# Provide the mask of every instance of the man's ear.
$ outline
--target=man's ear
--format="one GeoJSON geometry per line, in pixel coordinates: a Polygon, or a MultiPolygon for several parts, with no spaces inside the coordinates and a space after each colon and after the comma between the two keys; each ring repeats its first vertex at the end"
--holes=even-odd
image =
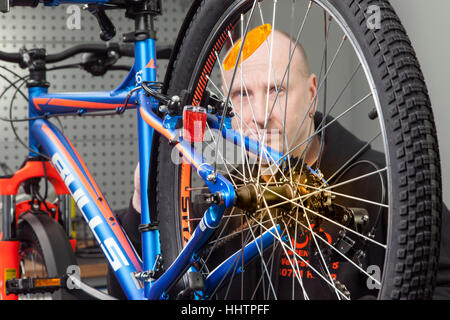
{"type": "Polygon", "coordinates": [[[316,96],[317,92],[317,78],[315,74],[311,73],[307,80],[308,103],[310,106],[312,103],[312,105],[309,112],[309,117],[312,118],[315,113],[317,109],[318,101],[318,96],[316,96]]]}

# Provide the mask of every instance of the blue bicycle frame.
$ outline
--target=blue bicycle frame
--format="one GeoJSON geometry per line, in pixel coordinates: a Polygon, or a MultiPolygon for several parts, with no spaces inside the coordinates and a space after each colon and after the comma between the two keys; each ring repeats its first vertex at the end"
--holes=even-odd
{"type": "MultiPolygon", "coordinates": [[[[51,93],[44,87],[29,87],[29,118],[40,116],[65,113],[70,114],[80,114],[102,110],[114,110],[125,107],[128,93],[133,91],[126,109],[137,109],[137,120],[139,147],[141,197],[141,224],[150,224],[150,210],[147,197],[150,168],[151,145],[155,130],[173,142],[175,146],[204,180],[212,193],[218,193],[223,201],[219,204],[214,204],[209,207],[187,244],[174,262],[157,280],[143,281],[137,279],[136,274],[142,271],[153,271],[161,253],[158,230],[142,231],[142,261],[121,228],[112,211],[83,161],[67,137],[46,119],[38,119],[30,121],[29,130],[29,146],[33,152],[29,156],[36,156],[38,152],[42,152],[48,156],[66,184],[113,270],[128,299],[164,299],[170,286],[176,282],[195,261],[195,255],[219,225],[226,207],[234,206],[235,191],[232,185],[226,178],[219,174],[213,179],[207,179],[214,171],[213,167],[204,162],[202,157],[194,151],[192,145],[179,138],[169,119],[161,119],[155,112],[159,106],[158,101],[145,95],[144,89],[134,90],[144,82],[156,82],[156,55],[155,42],[152,38],[135,42],[135,63],[123,83],[111,92],[51,93]]],[[[232,272],[248,262],[274,243],[275,238],[280,238],[280,227],[274,227],[269,230],[227,259],[211,273],[205,281],[203,297],[208,298],[232,272]]],[[[261,146],[255,141],[247,137],[242,141],[240,135],[232,130],[229,124],[223,127],[222,136],[238,145],[244,145],[249,152],[259,154],[261,146]]],[[[264,146],[264,150],[274,162],[281,162],[284,158],[280,153],[264,146]]],[[[220,118],[208,114],[208,123],[211,128],[219,129],[220,118]]]]}

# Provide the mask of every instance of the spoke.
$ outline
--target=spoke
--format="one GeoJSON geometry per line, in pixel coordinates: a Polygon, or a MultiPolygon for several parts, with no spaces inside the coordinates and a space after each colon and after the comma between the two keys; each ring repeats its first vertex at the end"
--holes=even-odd
{"type": "MultiPolygon", "coordinates": [[[[349,86],[360,69],[361,65],[361,63],[359,63],[344,87],[341,91],[331,107],[328,112],[328,113],[324,111],[323,114],[322,120],[318,127],[319,129],[322,125],[326,124],[326,120],[328,116],[340,100],[340,99],[346,91],[349,86]]],[[[324,146],[324,140],[325,132],[324,130],[321,136],[321,151],[324,146]]],[[[319,151],[319,158],[317,163],[316,168],[320,168],[320,166],[322,154],[319,151]]]]}
{"type": "MultiPolygon", "coordinates": [[[[256,139],[260,139],[261,135],[257,124],[253,106],[251,102],[250,96],[249,96],[247,87],[245,82],[245,78],[242,71],[243,71],[243,67],[244,61],[242,61],[240,65],[238,67],[240,71],[241,79],[241,85],[244,89],[246,94],[248,105],[249,103],[251,114],[252,112],[252,118],[255,124],[256,132],[256,136],[255,134],[256,139]]],[[[230,31],[228,31],[229,38],[231,42],[231,45],[234,46],[234,45],[230,31]]],[[[242,105],[242,89],[241,91],[241,107],[242,105]]],[[[227,89],[231,91],[232,88],[227,89]]],[[[244,20],[241,20],[241,24],[242,22],[244,20]]],[[[221,69],[223,73],[223,69],[221,68],[221,69]]],[[[240,119],[242,122],[242,117],[240,119]]],[[[250,129],[248,126],[246,128],[250,129]]],[[[243,29],[242,26],[241,29],[243,29]]],[[[242,34],[241,37],[242,39],[242,34]]],[[[242,112],[242,107],[241,110],[242,112]]]]}
{"type": "MultiPolygon", "coordinates": [[[[204,258],[204,263],[199,271],[200,272],[202,271],[207,262],[215,248],[216,248],[218,241],[215,241],[213,245],[213,247],[209,252],[206,258],[205,260],[204,258]]],[[[223,225],[218,237],[220,237],[225,230],[227,225],[230,220],[231,219],[226,219],[225,224],[223,225]]],[[[230,215],[231,214],[234,212],[235,208],[236,207],[232,207],[230,215]]],[[[207,244],[211,245],[213,243],[212,241],[207,244]]],[[[211,296],[213,296],[212,294],[211,296]]]]}
{"type": "Polygon", "coordinates": [[[270,287],[275,298],[275,300],[277,296],[275,290],[275,289],[271,280],[271,275],[267,269],[267,266],[264,260],[263,253],[261,250],[261,248],[259,247],[257,239],[254,234],[250,224],[247,216],[244,217],[246,217],[246,221],[249,226],[249,229],[254,241],[255,241],[257,249],[261,259],[262,264],[266,272],[267,277],[269,282],[270,287]]]}
{"type": "MultiPolygon", "coordinates": [[[[241,229],[238,230],[228,234],[224,236],[221,236],[221,234],[214,240],[210,241],[208,244],[215,244],[223,241],[224,240],[231,238],[239,234],[242,230],[247,231],[251,227],[247,226],[248,227],[241,226],[241,229]]],[[[268,220],[266,220],[262,222],[265,223],[270,221],[268,220]]]]}
{"type": "MultiPolygon", "coordinates": [[[[210,298],[211,300],[213,296],[215,296],[218,290],[221,286],[223,281],[227,278],[226,276],[235,263],[236,265],[233,269],[233,274],[229,283],[231,284],[232,280],[234,277],[234,276],[237,266],[236,262],[239,256],[240,255],[235,255],[237,256],[233,259],[233,263],[231,263],[230,267],[227,269],[219,283],[216,287],[212,294],[211,294],[210,298]]],[[[226,293],[226,297],[228,294],[228,292],[229,286],[226,293]]]]}
{"type": "MultiPolygon", "coordinates": [[[[224,164],[224,166],[228,175],[232,181],[232,183],[236,189],[237,187],[237,186],[233,179],[233,176],[228,169],[228,165],[236,172],[240,174],[244,179],[244,183],[246,181],[248,181],[244,174],[242,173],[236,168],[227,161],[222,155],[218,148],[215,148],[216,152],[218,152],[224,164]]],[[[206,127],[207,127],[213,140],[214,145],[215,144],[217,143],[215,139],[214,140],[214,135],[208,124],[209,123],[206,123],[206,127]]],[[[217,158],[216,156],[216,160],[217,162],[217,158]]],[[[206,146],[209,147],[209,145],[206,146]]]]}
{"type": "MultiPolygon", "coordinates": [[[[305,200],[311,197],[312,195],[320,193],[320,191],[314,191],[309,194],[305,195],[301,195],[297,197],[292,199],[288,199],[284,201],[277,203],[267,207],[267,209],[271,209],[279,207],[288,203],[295,202],[293,201],[305,200]]],[[[256,214],[265,210],[265,208],[262,208],[255,211],[256,214]]],[[[279,194],[269,189],[273,193],[277,195],[279,195],[279,194]]]]}
{"type": "Polygon", "coordinates": [[[344,169],[346,168],[348,164],[349,164],[361,154],[373,141],[381,135],[381,131],[380,131],[369,141],[362,147],[353,155],[339,168],[327,179],[327,181],[331,181],[334,177],[344,169]]]}
{"type": "MultiPolygon", "coordinates": [[[[293,270],[294,272],[294,268],[297,268],[297,274],[300,274],[300,271],[297,260],[296,255],[293,255],[293,259],[294,259],[293,263],[291,262],[289,258],[288,258],[290,263],[293,270]]],[[[305,289],[303,283],[302,278],[300,275],[299,281],[302,291],[305,300],[308,299],[308,296],[305,289]]],[[[294,247],[292,251],[294,252],[295,250],[295,241],[292,241],[291,236],[290,238],[289,232],[286,232],[287,238],[288,236],[288,241],[289,243],[293,243],[294,247]]],[[[294,298],[294,276],[293,278],[292,298],[293,300],[294,298]]],[[[285,221],[283,219],[283,222],[285,226],[285,230],[288,230],[288,227],[285,221]]],[[[296,238],[297,237],[293,238],[296,239],[296,238]]],[[[286,256],[289,257],[289,255],[286,256]]]]}
{"type": "MultiPolygon", "coordinates": [[[[269,105],[269,98],[270,78],[270,74],[271,68],[269,68],[269,77],[267,90],[266,97],[266,105],[265,122],[264,129],[266,130],[268,123],[267,119],[270,118],[274,108],[276,102],[280,103],[278,98],[280,90],[276,87],[276,95],[273,103],[270,109],[269,115],[267,117],[267,109],[269,105]]],[[[305,21],[311,7],[311,2],[310,2],[306,13],[301,26],[296,40],[296,44],[289,59],[288,64],[285,70],[281,83],[280,88],[281,88],[284,82],[286,75],[289,75],[291,60],[292,62],[293,55],[296,49],[297,43],[304,26],[305,21]]],[[[273,41],[273,34],[272,32],[271,46],[269,56],[271,61],[273,41]]],[[[261,161],[260,162],[258,170],[258,176],[260,171],[261,161]]],[[[264,140],[266,131],[264,130],[263,143],[264,145],[264,140]]],[[[289,167],[290,165],[290,160],[288,157],[289,167]]],[[[285,124],[282,129],[285,131],[285,124]]],[[[273,21],[272,25],[275,25],[275,21],[273,21]]],[[[289,170],[290,174],[293,170],[289,170]]],[[[275,20],[275,15],[272,19],[275,20]]],[[[275,3],[274,5],[274,12],[275,10],[275,3]]],[[[285,143],[283,138],[283,144],[285,143]]],[[[291,47],[291,40],[290,45],[291,47]]],[[[289,81],[289,76],[288,79],[289,81]]],[[[306,116],[307,112],[305,115],[306,116]]],[[[284,151],[284,146],[283,149],[284,151]]]]}
{"type": "MultiPolygon", "coordinates": [[[[313,234],[313,239],[319,253],[321,260],[326,271],[331,283],[333,283],[333,287],[337,296],[338,300],[341,300],[339,294],[339,293],[335,285],[328,268],[319,246],[318,245],[314,235],[313,234]]],[[[300,168],[300,172],[303,172],[303,170],[305,162],[305,157],[302,157],[302,164],[300,168]]],[[[303,211],[307,220],[309,226],[311,226],[308,216],[303,208],[303,211]]],[[[311,133],[312,125],[313,121],[312,123],[311,121],[309,129],[309,134],[311,133]]],[[[296,180],[300,181],[301,173],[296,180]]],[[[301,198],[300,201],[303,207],[303,201],[301,198]]],[[[294,167],[296,167],[298,163],[298,160],[297,163],[294,167]]],[[[298,215],[298,211],[297,209],[297,213],[298,215]]]]}
{"type": "MultiPolygon", "coordinates": [[[[233,111],[240,121],[240,126],[239,130],[241,137],[241,141],[243,141],[243,125],[245,125],[252,135],[257,139],[259,135],[259,131],[255,134],[253,130],[249,127],[247,123],[243,122],[243,117],[241,116],[242,112],[242,98],[241,100],[241,114],[238,113],[232,102],[232,100],[230,100],[232,108],[233,111]]],[[[215,52],[218,62],[223,80],[223,83],[225,87],[229,94],[231,92],[231,88],[228,88],[227,86],[225,77],[224,72],[220,58],[217,52],[215,50],[215,52]]],[[[245,177],[245,169],[244,165],[246,161],[250,177],[251,179],[251,176],[248,157],[247,153],[243,150],[244,146],[242,142],[241,144],[241,152],[245,152],[242,156],[244,177],[245,177]]],[[[253,112],[253,109],[250,102],[250,101],[249,97],[248,100],[251,107],[253,118],[256,124],[256,122],[253,112]]],[[[230,33],[229,38],[232,42],[232,38],[230,33]]],[[[218,135],[221,135],[221,132],[219,132],[218,135]]],[[[248,98],[248,93],[247,92],[247,96],[248,98]]],[[[243,81],[242,79],[241,84],[243,81]]],[[[241,21],[243,21],[242,18],[241,21]]],[[[244,85],[245,87],[245,82],[244,85]]],[[[242,93],[241,96],[242,97],[242,93]]]]}
{"type": "MultiPolygon", "coordinates": [[[[366,275],[371,279],[375,281],[378,285],[382,285],[381,284],[378,280],[374,278],[363,269],[354,262],[349,258],[342,253],[332,245],[330,244],[324,239],[317,234],[318,237],[317,238],[319,239],[332,249],[338,253],[343,257],[346,259],[359,270],[366,275]]],[[[293,219],[304,228],[310,231],[312,234],[315,233],[312,229],[305,225],[301,222],[296,219],[293,219]]]]}
{"type": "MultiPolygon", "coordinates": [[[[324,15],[325,41],[326,45],[324,51],[324,58],[325,58],[324,67],[325,71],[327,69],[328,61],[328,31],[326,27],[327,23],[326,21],[327,19],[327,13],[324,9],[324,15]]],[[[316,168],[319,168],[320,166],[321,161],[322,157],[322,152],[324,145],[324,140],[326,132],[324,131],[320,137],[320,142],[319,153],[318,158],[316,162],[316,168]]],[[[328,79],[325,79],[323,98],[323,114],[325,115],[327,114],[326,110],[327,102],[328,79]]]]}
{"type": "MultiPolygon", "coordinates": [[[[313,238],[313,240],[319,253],[320,257],[331,283],[333,283],[333,286],[338,299],[339,300],[341,300],[339,296],[338,290],[334,284],[334,281],[330,273],[325,260],[318,244],[316,238],[314,234],[312,234],[313,238]]],[[[303,208],[304,215],[306,218],[309,228],[311,228],[311,223],[310,223],[308,215],[307,215],[305,210],[303,208]]],[[[302,205],[304,208],[304,206],[302,201],[302,205]]]]}
{"type": "Polygon", "coordinates": [[[311,140],[316,135],[324,130],[329,126],[352,110],[358,106],[366,100],[371,96],[372,96],[372,92],[371,92],[365,96],[353,105],[343,112],[338,116],[321,128],[314,131],[312,135],[301,142],[293,148],[284,154],[281,158],[287,156],[301,146],[311,140]]]}
{"type": "MultiPolygon", "coordinates": [[[[244,123],[242,118],[239,113],[233,105],[232,107],[233,111],[238,118],[239,118],[241,125],[239,130],[241,138],[241,141],[244,141],[242,126],[242,124],[245,125],[252,135],[257,140],[259,140],[257,136],[260,132],[255,133],[248,125],[245,121],[244,123]]],[[[243,149],[245,148],[244,143],[241,143],[241,150],[244,156],[243,157],[243,167],[245,163],[246,165],[247,163],[247,170],[249,171],[250,175],[250,180],[253,181],[253,177],[251,176],[251,172],[253,172],[250,168],[249,163],[250,163],[247,152],[243,149]]],[[[268,152],[265,148],[266,147],[261,147],[262,151],[263,149],[266,156],[270,157],[273,162],[275,162],[268,152]]],[[[256,125],[256,121],[255,119],[252,105],[250,104],[250,108],[252,111],[253,119],[256,125]]],[[[248,181],[247,180],[242,173],[241,175],[244,177],[244,181],[248,181]]],[[[243,80],[244,84],[245,86],[245,80],[244,82],[243,80]]],[[[241,114],[242,112],[242,107],[241,109],[241,114]]],[[[256,127],[258,127],[257,124],[256,127]]]]}
{"type": "Polygon", "coordinates": [[[360,69],[361,67],[361,63],[359,63],[355,70],[353,72],[350,78],[345,85],[338,95],[336,99],[329,110],[326,114],[324,112],[322,120],[318,127],[319,127],[326,123],[326,120],[327,116],[331,114],[331,112],[340,100],[340,99],[346,91],[349,86],[360,69]]]}
{"type": "Polygon", "coordinates": [[[346,230],[355,234],[360,237],[361,237],[378,245],[384,248],[385,249],[388,247],[374,240],[347,227],[333,220],[314,211],[304,206],[285,197],[284,196],[277,193],[270,189],[266,189],[270,192],[300,208],[305,210],[326,220],[346,230]]]}
{"type": "MultiPolygon", "coordinates": [[[[220,97],[223,101],[225,98],[225,97],[222,92],[214,82],[210,76],[208,75],[206,75],[206,77],[208,81],[208,83],[211,83],[214,88],[216,92],[220,97]]],[[[220,65],[220,60],[218,60],[218,64],[220,65]]],[[[216,51],[216,55],[217,57],[217,53],[216,51]]]]}
{"type": "MultiPolygon", "coordinates": [[[[264,283],[264,275],[262,271],[261,270],[261,275],[259,278],[258,282],[255,287],[255,289],[250,299],[251,300],[255,299],[255,295],[260,285],[262,284],[262,290],[264,294],[265,294],[264,283]]],[[[272,274],[273,270],[274,259],[275,255],[274,254],[276,250],[277,250],[279,246],[279,242],[276,242],[273,246],[272,244],[273,249],[271,254],[267,262],[270,263],[271,263],[271,269],[270,274],[272,274]]],[[[267,290],[267,294],[268,295],[264,295],[264,299],[268,299],[270,287],[267,290]]],[[[261,264],[261,269],[263,268],[261,264]]],[[[275,243],[275,238],[274,241],[275,243]]]]}
{"type": "MultiPolygon", "coordinates": [[[[294,277],[292,277],[292,284],[291,299],[294,300],[295,296],[295,286],[294,277]]],[[[295,242],[298,237],[298,224],[295,224],[294,238],[295,240],[295,242]]],[[[294,260],[294,265],[297,267],[299,274],[300,272],[296,256],[294,254],[293,256],[294,260]]],[[[305,300],[309,300],[309,298],[304,288],[302,288],[303,292],[303,297],[304,295],[305,300]]],[[[298,218],[299,210],[298,206],[297,208],[296,206],[296,218],[298,218]]],[[[286,230],[288,230],[287,227],[286,230]]],[[[290,233],[288,232],[287,232],[288,234],[290,233]]],[[[294,1],[293,4],[294,6],[294,1]]]]}
{"type": "MultiPolygon", "coordinates": [[[[307,18],[309,14],[310,10],[312,6],[312,1],[309,1],[308,6],[301,25],[297,34],[296,40],[289,58],[287,67],[286,67],[281,81],[280,88],[283,85],[289,69],[298,44],[307,18]]],[[[275,100],[278,99],[278,96],[280,91],[278,89],[275,96],[275,100]]],[[[271,108],[271,112],[272,112],[273,108],[275,104],[275,101],[271,108]]],[[[270,118],[270,116],[270,112],[269,116],[270,118]]]]}
{"type": "MultiPolygon", "coordinates": [[[[285,247],[292,251],[293,255],[297,256],[301,261],[305,264],[327,283],[331,286],[333,286],[334,285],[328,281],[330,280],[327,279],[319,272],[312,266],[311,266],[309,262],[304,259],[304,258],[297,254],[295,250],[291,250],[292,248],[285,244],[284,241],[263,225],[260,226],[263,228],[278,240],[280,241],[280,243],[283,247],[284,251],[287,252],[284,248],[285,247]]],[[[339,289],[338,291],[346,300],[347,298],[344,293],[342,293],[339,289]]],[[[259,222],[253,218],[255,222],[259,224],[259,222]]]]}
{"type": "MultiPolygon", "coordinates": [[[[228,215],[223,215],[222,219],[227,219],[232,218],[241,217],[245,214],[230,214],[228,215]]],[[[186,221],[199,221],[203,219],[202,217],[198,217],[200,218],[195,218],[183,219],[186,221]]],[[[211,241],[210,243],[212,243],[211,241]]]]}
{"type": "MultiPolygon", "coordinates": [[[[322,192],[326,192],[330,189],[358,180],[365,178],[372,175],[381,173],[382,172],[387,170],[387,167],[380,169],[360,176],[347,180],[338,184],[319,189],[310,193],[305,195],[301,195],[295,198],[280,202],[276,204],[269,206],[270,209],[278,207],[287,204],[287,203],[296,201],[301,200],[305,200],[313,196],[322,192]]],[[[259,209],[254,212],[259,212],[265,210],[263,209],[259,209]]],[[[274,191],[271,192],[275,193],[274,191]]]]}
{"type": "MultiPolygon", "coordinates": [[[[243,59],[241,56],[240,67],[239,65],[241,79],[240,84],[240,105],[241,115],[244,115],[243,110],[243,69],[242,67],[243,59]]],[[[247,154],[244,147],[244,143],[241,143],[241,156],[243,160],[244,158],[247,154]]],[[[243,125],[243,119],[241,116],[240,122],[241,120],[240,127],[240,136],[242,142],[243,140],[243,129],[242,131],[243,125]]],[[[243,39],[243,34],[242,36],[243,28],[243,23],[244,21],[245,20],[241,19],[241,39],[243,39]]],[[[244,177],[245,175],[245,163],[242,163],[242,170],[244,173],[244,177]]],[[[251,177],[251,173],[249,168],[248,173],[251,177]]],[[[231,36],[230,39],[232,39],[231,36]]],[[[243,279],[243,277],[240,278],[243,279]]],[[[248,160],[247,163],[248,165],[248,160]]]]}
{"type": "MultiPolygon", "coordinates": [[[[300,174],[298,175],[297,182],[299,182],[301,177],[301,173],[302,173],[304,168],[305,162],[306,157],[301,157],[294,166],[294,171],[297,166],[300,159],[301,159],[302,163],[300,169],[300,174]]],[[[312,124],[313,126],[313,121],[311,121],[310,124],[308,132],[308,134],[311,134],[312,124]]],[[[308,145],[312,142],[312,138],[308,143],[305,149],[305,150],[310,146],[308,145]]]]}
{"type": "MultiPolygon", "coordinates": [[[[292,41],[290,41],[290,50],[289,48],[290,55],[289,60],[281,81],[280,88],[282,87],[286,76],[288,76],[287,83],[287,88],[289,88],[289,84],[290,66],[301,35],[305,25],[306,20],[308,16],[312,5],[312,1],[309,1],[307,9],[302,21],[302,23],[297,34],[293,50],[291,50],[292,46],[292,41]]],[[[288,143],[285,132],[285,122],[284,120],[283,131],[283,152],[284,154],[285,143],[288,147],[288,143]]],[[[277,88],[276,93],[275,100],[272,106],[270,111],[269,116],[270,117],[274,107],[275,103],[278,99],[279,93],[281,91],[277,88]]],[[[286,101],[284,117],[286,117],[286,113],[288,95],[286,95],[286,101]]],[[[292,173],[290,159],[288,157],[289,172],[292,173]]],[[[293,1],[292,6],[294,10],[291,9],[292,15],[295,9],[295,1],[293,1]]],[[[292,22],[291,25],[290,32],[290,36],[292,39],[292,22]]],[[[293,16],[291,17],[291,23],[293,20],[293,16]]]]}
{"type": "Polygon", "coordinates": [[[336,187],[344,185],[354,181],[359,180],[372,175],[382,173],[380,172],[387,171],[387,165],[386,167],[357,177],[335,184],[324,189],[325,190],[331,189],[336,187]]]}
{"type": "Polygon", "coordinates": [[[347,37],[344,35],[339,45],[337,50],[329,67],[324,75],[324,80],[323,78],[319,85],[316,93],[309,107],[307,112],[306,112],[304,117],[300,125],[297,129],[296,132],[293,137],[292,140],[291,145],[295,141],[299,133],[300,128],[303,126],[303,123],[312,107],[316,102],[319,93],[322,87],[322,86],[327,78],[329,73],[332,69],[337,58],[340,52],[347,37]]]}
{"type": "Polygon", "coordinates": [[[385,249],[387,249],[387,245],[382,244],[377,241],[376,241],[371,238],[364,235],[335,221],[312,210],[306,207],[296,204],[297,205],[311,213],[320,217],[352,233],[369,241],[385,249]]]}
{"type": "MultiPolygon", "coordinates": [[[[233,273],[229,282],[226,293],[224,299],[225,300],[227,299],[229,291],[235,275],[236,275],[236,272],[238,265],[239,264],[235,263],[239,256],[243,257],[244,248],[249,242],[251,238],[251,236],[249,235],[247,235],[247,240],[246,238],[245,245],[243,242],[240,250],[240,254],[236,255],[236,259],[233,261],[236,261],[232,264],[236,264],[234,268],[233,273]]],[[[241,272],[241,276],[242,278],[242,274],[241,272]]],[[[229,272],[225,273],[226,274],[229,272]]]]}
{"type": "MultiPolygon", "coordinates": [[[[275,70],[273,64],[272,60],[270,58],[270,65],[271,71],[273,74],[273,80],[275,91],[278,92],[279,90],[278,83],[277,85],[276,79],[277,79],[275,70]]],[[[260,15],[261,22],[264,26],[265,23],[264,18],[262,13],[261,4],[262,3],[258,2],[258,6],[260,15]]],[[[280,112],[284,119],[286,114],[285,112],[284,114],[281,105],[280,99],[275,99],[275,102],[278,102],[278,105],[280,112]]],[[[273,25],[275,25],[275,5],[277,1],[276,0],[274,1],[273,20],[273,25]]],[[[270,54],[270,46],[268,40],[266,39],[265,41],[267,49],[268,49],[270,54]]],[[[288,67],[288,73],[287,83],[286,85],[288,89],[289,87],[289,71],[290,67],[288,67]]],[[[290,43],[290,47],[288,52],[291,52],[291,40],[290,43]]],[[[271,110],[267,119],[269,119],[272,112],[271,110]]],[[[268,82],[268,87],[270,87],[270,78],[268,82]]],[[[265,124],[264,129],[268,128],[267,127],[267,124],[265,124]]],[[[286,108],[287,104],[286,103],[285,105],[285,111],[286,113],[286,108]]],[[[287,99],[286,102],[287,103],[287,99]]]]}
{"type": "MultiPolygon", "coordinates": [[[[237,70],[236,66],[241,58],[243,47],[244,47],[247,34],[251,19],[252,19],[257,0],[254,0],[250,13],[249,21],[247,23],[245,32],[244,37],[242,40],[241,45],[235,65],[235,66],[229,87],[232,89],[235,78],[237,70]]],[[[227,108],[224,108],[224,110],[222,114],[220,123],[219,127],[219,131],[217,139],[217,141],[219,141],[221,137],[227,108]]],[[[229,89],[225,103],[225,107],[226,105],[227,107],[230,100],[231,91],[229,89]]],[[[216,155],[216,160],[214,164],[214,175],[216,171],[217,159],[217,152],[216,155]]],[[[241,19],[243,19],[243,17],[241,14],[241,19]]],[[[217,144],[216,149],[218,146],[217,144]]]]}
{"type": "MultiPolygon", "coordinates": [[[[286,90],[285,107],[283,117],[283,124],[282,147],[282,154],[286,153],[285,152],[285,148],[288,148],[288,144],[286,132],[286,127],[287,109],[288,103],[289,91],[290,90],[286,90]]],[[[291,13],[290,28],[289,39],[290,37],[289,46],[289,52],[293,51],[292,50],[292,39],[293,27],[293,23],[295,16],[295,1],[292,1],[291,6],[291,13]]],[[[288,66],[287,71],[287,75],[286,88],[290,89],[289,88],[290,80],[290,66],[288,66]]],[[[290,181],[292,181],[292,169],[291,164],[290,157],[288,157],[288,166],[290,177],[290,181]]]]}
{"type": "MultiPolygon", "coordinates": [[[[206,76],[208,80],[208,83],[211,83],[219,95],[222,100],[226,99],[225,98],[225,97],[221,91],[213,81],[207,74],[206,76]]],[[[242,124],[242,119],[239,113],[234,106],[231,100],[230,102],[231,106],[233,111],[237,117],[238,117],[242,124]]],[[[244,122],[244,124],[254,137],[257,138],[257,137],[254,131],[249,127],[248,127],[247,123],[244,122]]],[[[215,51],[219,66],[221,66],[220,58],[217,53],[215,51]]],[[[223,75],[223,71],[222,67],[220,68],[223,79],[224,77],[223,75]]],[[[224,84],[226,87],[226,83],[224,80],[224,84]]],[[[242,125],[240,129],[241,131],[242,129],[242,125]]],[[[259,135],[259,132],[256,133],[259,135]]]]}
{"type": "MultiPolygon", "coordinates": [[[[275,231],[277,233],[277,237],[276,237],[280,242],[282,244],[284,253],[285,253],[286,257],[291,265],[291,266],[294,266],[294,265],[290,258],[288,253],[285,248],[285,245],[291,252],[295,253],[295,248],[291,246],[291,247],[285,244],[280,235],[276,227],[277,226],[273,219],[272,215],[271,214],[270,209],[266,209],[269,216],[275,231]]],[[[298,272],[295,271],[294,267],[293,268],[293,270],[294,274],[299,282],[300,286],[303,287],[303,284],[301,276],[298,272]]],[[[268,208],[268,206],[266,201],[263,197],[263,201],[266,208],[268,208]]],[[[268,230],[261,224],[260,224],[264,229],[268,230]]],[[[292,242],[289,243],[292,244],[292,242]]]]}
{"type": "MultiPolygon", "coordinates": [[[[268,67],[267,78],[266,100],[265,107],[264,128],[263,135],[261,143],[264,147],[266,136],[266,131],[268,123],[268,110],[270,94],[270,87],[272,72],[272,68],[268,67]]],[[[274,41],[274,32],[272,32],[271,37],[269,53],[269,65],[271,64],[272,60],[274,41]]],[[[275,25],[276,17],[275,13],[276,11],[276,5],[277,1],[275,0],[273,3],[272,27],[275,30],[275,25]]],[[[259,156],[258,171],[257,176],[259,177],[261,175],[262,153],[265,148],[261,148],[259,156]]],[[[259,187],[259,181],[257,178],[256,182],[256,186],[259,187]]]]}
{"type": "MultiPolygon", "coordinates": [[[[312,107],[317,101],[318,95],[322,86],[323,82],[319,82],[319,86],[314,97],[313,97],[307,111],[305,113],[301,122],[296,131],[291,143],[294,143],[295,140],[299,132],[299,131],[307,117],[312,107]]],[[[324,67],[325,56],[323,56],[321,67],[320,75],[321,77],[323,67],[324,67]]],[[[336,58],[338,53],[339,53],[342,46],[343,42],[342,43],[339,47],[335,55],[336,58]]],[[[309,141],[303,152],[304,153],[307,149],[310,143],[309,141]]],[[[331,25],[331,21],[327,28],[327,34],[329,30],[331,25]]],[[[326,74],[327,75],[329,70],[330,71],[332,67],[334,62],[333,62],[326,74]]],[[[270,113],[271,115],[274,105],[273,103],[270,113]]],[[[287,149],[289,149],[289,141],[287,141],[287,149]]],[[[298,160],[295,166],[294,167],[294,171],[298,164],[298,160]]],[[[278,98],[278,94],[277,92],[276,99],[278,98]]],[[[310,126],[311,126],[313,122],[312,120],[310,126]]],[[[292,168],[290,168],[290,171],[292,171],[292,168]]],[[[288,68],[290,64],[289,62],[288,66],[288,68]]],[[[326,75],[325,78],[326,80],[326,75]]],[[[302,166],[303,168],[303,163],[302,166]]]]}
{"type": "Polygon", "coordinates": [[[332,194],[359,201],[387,208],[389,208],[389,205],[388,205],[381,203],[353,196],[337,192],[326,189],[318,188],[313,186],[300,183],[298,184],[301,186],[311,188],[320,192],[326,192],[332,194]]]}
{"type": "MultiPolygon", "coordinates": [[[[317,131],[322,125],[326,124],[326,119],[331,112],[337,104],[342,96],[345,92],[354,78],[360,68],[361,64],[360,62],[359,64],[352,74],[352,75],[344,87],[341,91],[338,96],[329,110],[327,114],[323,113],[323,117],[321,122],[316,129],[317,131]]],[[[320,167],[321,156],[322,149],[319,152],[319,154],[318,159],[316,163],[316,168],[320,167]]],[[[321,137],[321,142],[325,132],[325,131],[323,131],[321,137]]],[[[309,144],[312,140],[311,139],[305,149],[306,150],[307,149],[309,144]]],[[[298,160],[294,167],[295,168],[296,168],[298,164],[298,160]]],[[[373,140],[372,140],[366,144],[370,144],[373,140]]],[[[301,170],[303,170],[303,164],[302,165],[301,170]]],[[[321,149],[323,146],[321,143],[321,149]]]]}

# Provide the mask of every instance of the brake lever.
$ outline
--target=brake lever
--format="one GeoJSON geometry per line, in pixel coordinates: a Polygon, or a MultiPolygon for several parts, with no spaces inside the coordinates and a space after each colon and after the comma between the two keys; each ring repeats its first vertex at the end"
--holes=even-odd
{"type": "Polygon", "coordinates": [[[116,30],[114,25],[105,12],[105,8],[100,6],[88,4],[85,8],[88,11],[95,16],[99,24],[101,30],[100,35],[101,40],[106,41],[108,41],[112,39],[116,34],[116,30]]]}

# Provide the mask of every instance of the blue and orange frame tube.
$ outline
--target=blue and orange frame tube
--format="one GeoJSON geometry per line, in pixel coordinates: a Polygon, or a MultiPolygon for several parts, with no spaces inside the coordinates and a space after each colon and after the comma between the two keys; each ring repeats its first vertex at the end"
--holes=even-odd
{"type": "MultiPolygon", "coordinates": [[[[138,106],[137,120],[139,143],[139,156],[141,208],[141,225],[148,225],[152,223],[150,216],[150,209],[148,199],[148,195],[149,183],[148,179],[150,172],[150,162],[154,129],[148,123],[144,121],[139,111],[144,108],[154,110],[158,109],[158,101],[150,97],[146,96],[143,89],[137,92],[138,106]]],[[[139,86],[143,81],[148,82],[152,82],[156,81],[156,51],[155,42],[152,38],[135,42],[135,60],[136,82],[139,86]]],[[[156,260],[161,253],[158,230],[152,230],[141,233],[143,257],[143,267],[145,271],[155,271],[156,260]]],[[[145,297],[149,298],[150,282],[144,282],[145,297]]]]}
{"type": "Polygon", "coordinates": [[[115,217],[112,211],[84,163],[75,149],[67,138],[54,126],[48,121],[40,119],[35,121],[29,130],[37,143],[41,146],[43,150],[51,159],[53,165],[61,176],[77,204],[111,266],[128,299],[144,299],[144,294],[142,286],[134,277],[134,273],[142,270],[142,265],[138,256],[115,217]]]}

